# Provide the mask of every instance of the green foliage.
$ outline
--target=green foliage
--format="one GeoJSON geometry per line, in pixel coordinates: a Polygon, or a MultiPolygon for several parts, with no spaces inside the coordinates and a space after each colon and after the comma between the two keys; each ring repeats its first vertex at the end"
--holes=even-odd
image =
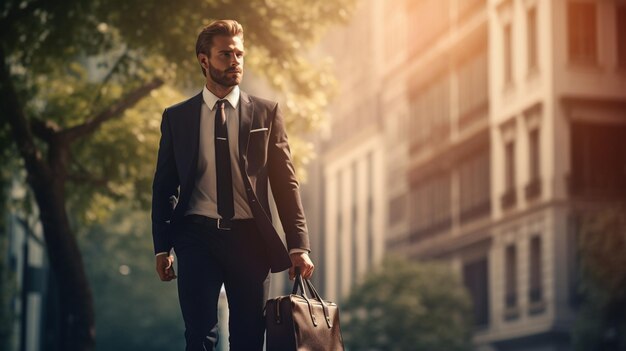
{"type": "Polygon", "coordinates": [[[398,259],[387,259],[379,268],[370,273],[360,285],[356,286],[344,305],[342,324],[346,346],[351,350],[419,350],[440,351],[470,350],[470,315],[470,299],[458,277],[445,265],[433,263],[416,263],[398,259]]]}
{"type": "Polygon", "coordinates": [[[161,113],[166,106],[185,99],[177,91],[166,86],[155,91],[131,109],[127,110],[123,119],[113,120],[105,124],[90,138],[78,141],[72,148],[73,160],[71,171],[78,179],[67,185],[68,210],[81,225],[102,221],[121,203],[129,203],[135,207],[148,208],[151,200],[151,187],[160,135],[160,125],[161,113]]]}
{"type": "Polygon", "coordinates": [[[581,267],[581,275],[580,290],[582,294],[583,301],[573,333],[573,342],[576,350],[626,350],[626,207],[622,206],[583,215],[581,219],[578,235],[578,243],[581,267]]]}
{"type": "MultiPolygon", "coordinates": [[[[141,103],[115,121],[105,123],[97,134],[83,139],[72,147],[68,188],[68,207],[81,224],[100,219],[121,199],[130,199],[145,208],[150,195],[149,182],[154,170],[159,121],[163,107],[184,99],[180,89],[188,96],[199,90],[204,81],[195,56],[195,40],[200,29],[216,18],[235,18],[245,27],[246,69],[265,80],[280,96],[292,142],[296,166],[302,174],[302,167],[313,155],[312,147],[297,136],[319,127],[325,116],[325,107],[335,87],[328,62],[310,62],[304,53],[330,26],[346,20],[355,0],[331,1],[292,0],[288,1],[242,0],[126,1],[6,0],[0,8],[0,44],[4,50],[14,86],[18,90],[26,115],[58,130],[81,124],[120,101],[135,89],[157,77],[166,81],[166,86],[150,96],[150,101],[141,103]]],[[[0,125],[0,145],[9,144],[10,133],[6,133],[3,121],[0,125]]],[[[45,154],[49,145],[37,139],[37,144],[45,154]]]]}
{"type": "Polygon", "coordinates": [[[146,240],[150,235],[150,229],[146,219],[149,215],[142,211],[134,211],[122,206],[117,208],[109,220],[88,230],[81,243],[85,266],[93,289],[96,317],[96,350],[109,350],[130,351],[147,349],[152,350],[179,350],[184,348],[184,325],[180,312],[176,290],[176,281],[166,283],[159,280],[155,270],[155,261],[152,252],[151,240],[146,240]]]}

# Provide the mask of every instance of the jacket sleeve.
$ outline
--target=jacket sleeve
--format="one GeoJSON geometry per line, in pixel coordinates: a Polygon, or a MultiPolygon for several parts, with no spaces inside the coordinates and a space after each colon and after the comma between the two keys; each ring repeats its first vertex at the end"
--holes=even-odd
{"type": "Polygon", "coordinates": [[[288,249],[302,249],[310,251],[310,247],[305,217],[299,191],[299,184],[296,178],[294,166],[293,165],[282,113],[276,103],[272,112],[273,116],[273,120],[270,131],[268,150],[268,176],[280,219],[285,233],[288,249]]]}
{"type": "Polygon", "coordinates": [[[179,180],[175,161],[172,138],[168,116],[168,110],[166,109],[163,114],[161,125],[161,136],[158,153],[156,169],[154,177],[152,189],[153,193],[152,200],[152,231],[155,254],[161,252],[169,252],[172,247],[170,221],[173,211],[172,197],[177,198],[178,196],[179,180]]]}

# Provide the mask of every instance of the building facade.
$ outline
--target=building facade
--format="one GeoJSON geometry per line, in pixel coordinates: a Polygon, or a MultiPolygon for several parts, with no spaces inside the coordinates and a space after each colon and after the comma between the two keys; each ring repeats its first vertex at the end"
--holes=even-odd
{"type": "Polygon", "coordinates": [[[373,264],[385,254],[402,255],[411,259],[447,261],[462,277],[474,303],[474,342],[478,350],[570,350],[570,332],[578,307],[577,284],[576,234],[579,216],[587,210],[626,200],[626,0],[415,0],[391,1],[362,1],[349,26],[333,33],[325,47],[334,57],[342,90],[333,109],[330,138],[322,144],[320,160],[323,194],[322,238],[324,292],[331,298],[343,298],[374,257],[373,264]]]}
{"type": "Polygon", "coordinates": [[[327,132],[317,142],[318,158],[310,168],[308,185],[304,185],[304,201],[307,214],[311,211],[318,215],[308,217],[311,226],[318,229],[312,236],[313,255],[317,266],[315,280],[324,297],[336,301],[346,296],[361,276],[381,260],[384,249],[384,231],[386,198],[384,193],[385,173],[384,137],[382,125],[383,112],[380,108],[380,84],[377,78],[376,51],[380,38],[374,25],[383,2],[368,0],[359,2],[347,27],[330,30],[319,49],[322,54],[332,56],[334,73],[339,83],[337,97],[329,106],[330,121],[327,132]],[[309,200],[312,193],[319,193],[314,202],[309,200]]]}

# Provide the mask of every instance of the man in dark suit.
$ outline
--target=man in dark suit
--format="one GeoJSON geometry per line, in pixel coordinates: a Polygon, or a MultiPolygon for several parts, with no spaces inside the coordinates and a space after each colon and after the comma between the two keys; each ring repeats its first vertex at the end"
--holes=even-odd
{"type": "Polygon", "coordinates": [[[230,350],[262,350],[264,337],[263,309],[268,293],[270,272],[279,272],[289,268],[292,280],[295,267],[299,267],[305,279],[312,275],[314,266],[308,255],[310,249],[306,224],[282,115],[277,103],[246,94],[238,86],[242,79],[244,55],[243,28],[234,20],[220,20],[212,23],[199,34],[196,45],[196,54],[206,81],[203,91],[190,99],[166,109],[163,114],[157,164],[153,185],[152,222],[157,271],[161,280],[168,281],[177,278],[180,304],[186,328],[185,335],[188,351],[212,350],[217,342],[217,304],[222,283],[227,294],[229,309],[230,350]],[[269,181],[286,237],[288,252],[272,224],[268,196],[269,181]],[[178,278],[172,268],[173,258],[169,253],[173,247],[178,260],[178,278]]]}

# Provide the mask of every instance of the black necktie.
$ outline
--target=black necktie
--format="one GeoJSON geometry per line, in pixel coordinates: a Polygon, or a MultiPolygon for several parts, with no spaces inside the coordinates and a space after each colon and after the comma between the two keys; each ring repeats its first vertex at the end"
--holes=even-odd
{"type": "Polygon", "coordinates": [[[226,100],[218,100],[216,104],[215,127],[215,152],[217,183],[217,205],[218,213],[227,224],[234,215],[234,208],[232,182],[231,165],[229,149],[228,134],[226,122],[225,106],[226,100]]]}

